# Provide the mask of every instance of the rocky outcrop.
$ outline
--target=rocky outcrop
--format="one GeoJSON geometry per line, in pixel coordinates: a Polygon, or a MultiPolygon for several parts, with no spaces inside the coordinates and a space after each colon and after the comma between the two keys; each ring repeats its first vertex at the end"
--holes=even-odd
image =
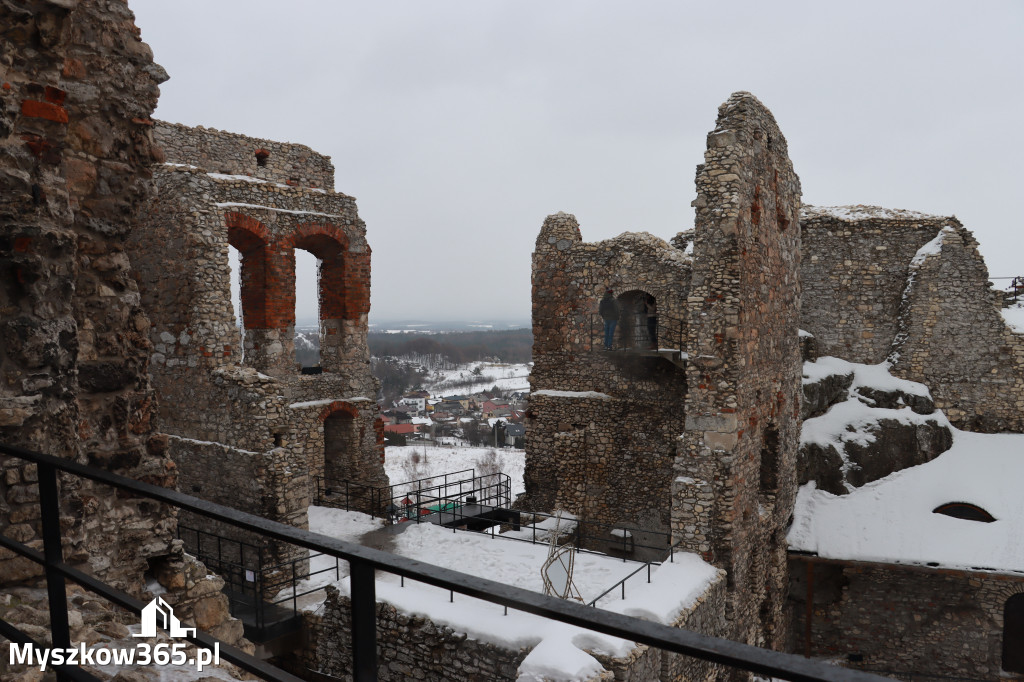
{"type": "Polygon", "coordinates": [[[951,428],[944,415],[936,410],[930,395],[923,385],[895,378],[888,374],[888,365],[861,365],[832,358],[822,358],[818,363],[805,363],[803,390],[803,411],[805,418],[798,460],[799,484],[815,481],[818,489],[840,495],[899,470],[929,461],[953,446],[951,428]]]}

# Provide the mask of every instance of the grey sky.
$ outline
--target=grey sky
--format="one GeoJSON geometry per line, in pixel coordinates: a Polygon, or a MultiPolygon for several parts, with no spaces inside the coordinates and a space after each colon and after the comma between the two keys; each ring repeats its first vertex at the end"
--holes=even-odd
{"type": "Polygon", "coordinates": [[[226,0],[130,0],[145,39],[169,74],[156,115],[161,119],[306,144],[333,157],[337,190],[356,196],[373,252],[372,319],[414,317],[423,319],[530,318],[530,255],[544,216],[561,210],[576,214],[587,242],[629,231],[647,231],[666,239],[692,226],[693,178],[719,105],[735,90],[749,90],[772,110],[786,136],[806,203],[824,205],[864,203],[956,216],[977,236],[992,276],[1024,274],[1018,204],[1024,182],[1024,47],[1024,4],[1018,0],[978,2],[657,2],[433,0],[370,2],[226,0]]]}

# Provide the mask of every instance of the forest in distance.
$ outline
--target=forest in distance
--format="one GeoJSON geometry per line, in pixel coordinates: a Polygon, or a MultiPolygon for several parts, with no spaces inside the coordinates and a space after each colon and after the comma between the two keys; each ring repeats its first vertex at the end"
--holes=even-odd
{"type": "Polygon", "coordinates": [[[533,336],[531,329],[515,329],[511,330],[499,330],[435,333],[422,333],[411,332],[399,334],[379,332],[370,332],[367,337],[371,357],[395,357],[399,358],[433,356],[442,358],[454,364],[463,364],[474,361],[483,360],[510,363],[525,363],[531,361],[533,336]]]}
{"type": "MultiPolygon", "coordinates": [[[[532,329],[521,329],[453,332],[409,332],[405,333],[369,332],[368,343],[371,357],[376,359],[387,358],[416,361],[431,367],[460,365],[475,361],[486,361],[510,363],[526,363],[531,361],[532,351],[532,329]]],[[[319,364],[319,338],[315,330],[302,330],[296,329],[296,360],[304,366],[315,366],[319,364]]]]}

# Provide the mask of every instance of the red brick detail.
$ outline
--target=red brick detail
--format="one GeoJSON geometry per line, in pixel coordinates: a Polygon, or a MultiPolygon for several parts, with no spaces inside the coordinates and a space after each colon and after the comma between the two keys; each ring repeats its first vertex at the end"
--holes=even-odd
{"type": "Polygon", "coordinates": [[[47,102],[42,102],[31,100],[23,100],[21,112],[23,116],[35,118],[40,118],[66,124],[69,121],[67,111],[61,106],[47,102]]]}
{"type": "MultiPolygon", "coordinates": [[[[346,260],[343,293],[343,319],[357,319],[360,315],[368,313],[370,308],[370,263],[371,255],[368,248],[365,253],[350,253],[346,260]]],[[[321,303],[321,316],[325,306],[321,303]]]]}
{"type": "Polygon", "coordinates": [[[262,329],[285,326],[267,316],[270,299],[275,291],[268,274],[271,257],[270,241],[271,237],[269,229],[259,221],[238,212],[227,212],[225,216],[229,243],[241,253],[241,296],[243,324],[246,329],[262,329]]]}
{"type": "Polygon", "coordinates": [[[334,401],[324,408],[319,415],[319,420],[323,421],[332,416],[338,416],[347,417],[353,419],[358,419],[359,415],[359,409],[347,401],[334,401]]]}
{"type": "Polygon", "coordinates": [[[228,229],[228,242],[242,253],[270,244],[271,238],[269,229],[258,220],[237,212],[226,212],[225,217],[225,223],[228,229]]]}
{"type": "Polygon", "coordinates": [[[66,92],[57,88],[50,86],[46,86],[44,90],[44,98],[46,101],[56,105],[63,105],[66,96],[66,92]]]}
{"type": "Polygon", "coordinates": [[[62,69],[62,75],[66,78],[71,78],[80,79],[86,77],[86,70],[83,63],[77,59],[68,57],[66,59],[62,69]]]}
{"type": "Polygon", "coordinates": [[[31,245],[32,239],[31,237],[15,237],[13,247],[15,252],[24,252],[28,251],[31,245]]]}
{"type": "Polygon", "coordinates": [[[12,85],[8,82],[4,82],[2,86],[3,89],[8,91],[12,89],[12,85]]]}
{"type": "Polygon", "coordinates": [[[348,253],[349,241],[347,234],[339,227],[330,223],[304,223],[297,226],[285,241],[294,247],[307,250],[321,260],[320,281],[319,289],[320,315],[321,320],[336,319],[345,319],[349,301],[346,294],[346,284],[348,280],[348,265],[352,256],[348,253]]]}

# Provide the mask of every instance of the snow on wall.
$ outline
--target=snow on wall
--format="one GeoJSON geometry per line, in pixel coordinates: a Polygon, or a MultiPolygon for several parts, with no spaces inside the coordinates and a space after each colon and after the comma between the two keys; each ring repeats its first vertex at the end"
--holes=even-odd
{"type": "Polygon", "coordinates": [[[965,569],[982,569],[1024,573],[1024,495],[1020,494],[1020,481],[1024,480],[1024,434],[982,434],[955,430],[953,447],[929,463],[899,471],[840,497],[816,489],[812,481],[798,492],[794,522],[787,539],[792,550],[811,552],[827,558],[929,565],[965,569]],[[964,502],[980,506],[997,519],[991,523],[969,521],[933,513],[934,508],[949,502],[964,502]]]}

